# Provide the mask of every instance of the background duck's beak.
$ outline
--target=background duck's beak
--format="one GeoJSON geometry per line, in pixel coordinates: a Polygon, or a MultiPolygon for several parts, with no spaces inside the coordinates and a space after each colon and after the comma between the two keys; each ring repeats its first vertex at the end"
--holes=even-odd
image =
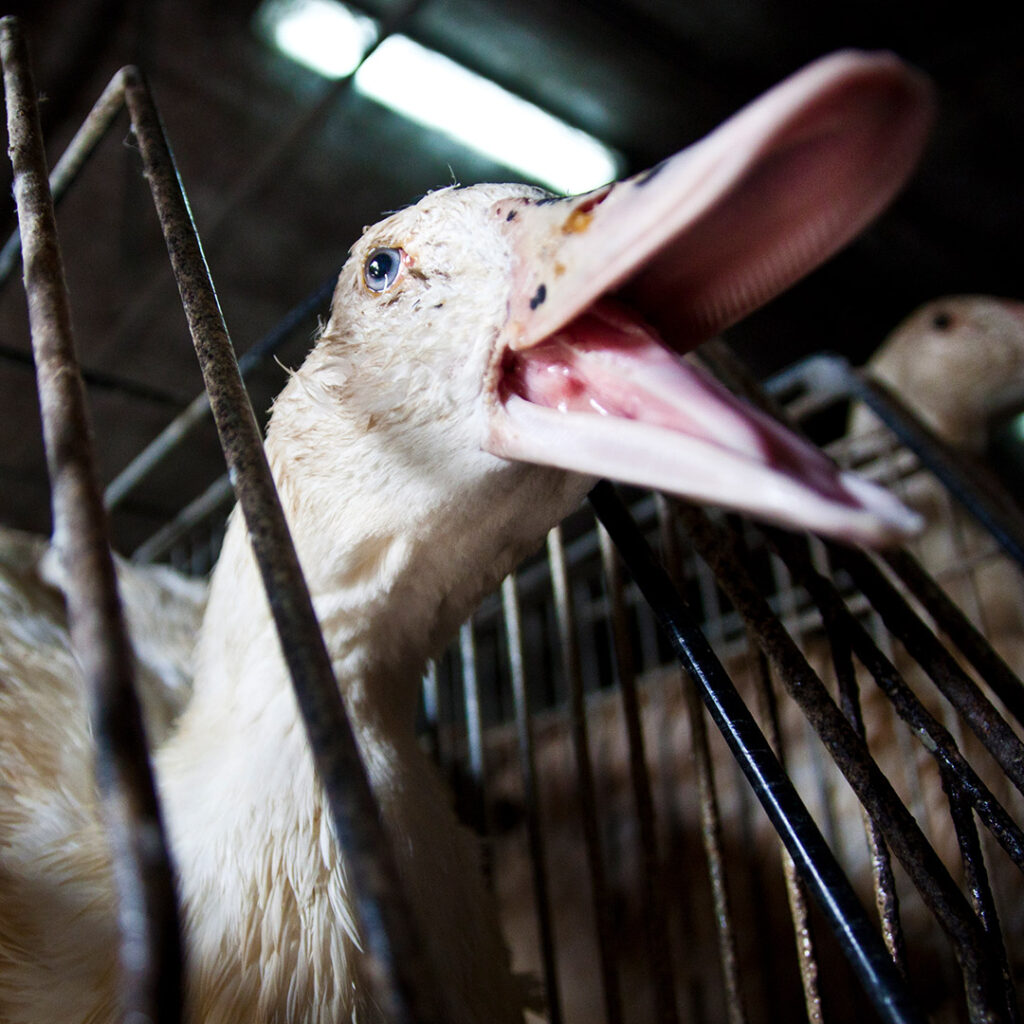
{"type": "Polygon", "coordinates": [[[663,351],[663,342],[681,354],[769,300],[842,246],[888,203],[909,174],[924,142],[932,111],[928,83],[891,56],[845,52],[823,59],[779,85],[695,145],[644,174],[583,196],[562,200],[512,199],[494,206],[517,257],[489,448],[499,454],[648,485],[861,542],[887,542],[916,529],[917,518],[880,490],[837,470],[820,453],[743,405],[701,373],[663,351]]]}

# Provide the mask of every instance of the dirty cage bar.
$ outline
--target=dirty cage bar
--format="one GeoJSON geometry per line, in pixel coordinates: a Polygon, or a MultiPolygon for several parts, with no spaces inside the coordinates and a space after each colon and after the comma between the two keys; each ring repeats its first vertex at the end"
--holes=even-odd
{"type": "MultiPolygon", "coordinates": [[[[380,1007],[395,1021],[440,1021],[441,998],[424,975],[419,944],[397,885],[394,865],[287,529],[262,448],[261,437],[241,379],[191,217],[159,119],[143,79],[135,68],[124,68],[100,102],[104,113],[111,109],[111,95],[118,95],[128,110],[203,373],[209,399],[270,602],[339,841],[344,847],[369,960],[368,978],[380,1007]]],[[[28,66],[27,52],[16,19],[3,19],[8,101],[14,142],[18,111],[34,108],[35,92],[28,66]]],[[[156,1019],[161,1011],[177,1017],[180,997],[166,981],[163,987],[151,984],[128,1008],[156,1019]]],[[[25,239],[46,231],[46,243],[55,251],[57,243],[51,208],[49,222],[39,227],[22,222],[25,239]]],[[[108,583],[114,580],[107,536],[93,532],[83,541],[106,555],[108,583]]],[[[30,309],[35,307],[38,291],[52,287],[53,271],[38,284],[26,275],[30,309]]],[[[101,721],[118,719],[117,695],[99,694],[108,701],[95,715],[101,721]]],[[[122,916],[157,922],[158,907],[122,909],[122,916]]],[[[118,872],[134,871],[132,850],[119,851],[118,872]]],[[[180,969],[180,958],[172,947],[165,968],[172,980],[180,969]]],[[[89,433],[83,419],[72,426],[79,444],[87,447],[89,433]]],[[[135,772],[149,778],[145,750],[136,751],[135,772]]],[[[19,205],[26,203],[20,185],[27,172],[15,163],[19,205]]],[[[32,143],[44,166],[36,116],[32,143]]],[[[146,935],[147,960],[161,952],[146,935]]],[[[70,352],[64,358],[64,367],[78,377],[70,352]]],[[[101,608],[117,601],[110,597],[92,602],[101,608]]],[[[91,130],[83,145],[94,145],[98,138],[91,130]]],[[[169,882],[170,872],[164,852],[162,873],[169,882]]],[[[100,508],[93,474],[94,506],[100,508]]],[[[143,822],[130,823],[138,834],[143,822]]]]}
{"type": "MultiPolygon", "coordinates": [[[[1020,881],[1024,843],[1019,826],[1020,740],[996,708],[1021,721],[1020,682],[982,634],[906,552],[876,558],[763,530],[677,504],[628,494],[635,527],[610,489],[601,486],[592,498],[633,579],[621,575],[615,554],[586,513],[550,535],[546,557],[525,566],[462,630],[458,648],[431,669],[427,717],[440,763],[461,790],[467,818],[487,836],[488,865],[499,904],[518,912],[525,892],[532,923],[509,941],[546,983],[549,1020],[759,1020],[785,1017],[784,979],[776,976],[779,936],[755,915],[752,932],[765,931],[756,950],[737,921],[738,892],[734,827],[739,806],[747,841],[756,841],[749,791],[737,787],[717,735],[705,736],[700,694],[747,772],[800,870],[798,879],[783,865],[765,884],[793,907],[787,947],[795,954],[798,1011],[812,1020],[849,1019],[835,996],[829,948],[849,959],[879,1019],[922,1020],[921,987],[914,984],[915,946],[937,919],[948,936],[941,971],[961,972],[954,1010],[927,1008],[938,1019],[1017,1020],[1013,950],[1004,948],[1000,918],[1020,881]],[[934,792],[897,791],[869,752],[872,703],[887,698],[896,709],[904,752],[920,738],[934,764],[934,792]],[[678,859],[672,806],[692,778],[711,925],[701,932],[691,891],[679,891],[690,862],[678,859]],[[549,771],[555,761],[557,780],[576,779],[571,791],[575,896],[569,914],[564,879],[555,876],[565,843],[549,771]],[[871,891],[852,889],[829,848],[844,847],[864,804],[871,891]],[[955,883],[948,854],[914,821],[938,792],[966,881],[955,883]],[[892,659],[903,647],[920,661],[952,704],[917,696],[892,659]],[[825,765],[809,785],[793,790],[779,762],[796,776],[808,775],[800,744],[813,728],[823,740],[811,756],[825,765]],[[716,966],[702,975],[700,948],[682,948],[687,927],[717,951],[716,966]],[[578,982],[573,929],[588,931],[585,983],[578,982]],[[684,727],[696,774],[666,754],[685,749],[670,730],[684,727]],[[519,892],[510,879],[521,841],[530,871],[519,892]],[[651,557],[643,537],[659,540],[669,577],[651,557]],[[720,665],[759,682],[738,692],[720,665]],[[983,739],[984,773],[962,752],[983,739]],[[687,675],[671,668],[672,646],[682,646],[687,675]],[[838,762],[860,801],[849,798],[832,760],[838,762]],[[949,639],[972,670],[961,669],[942,640],[949,639]],[[874,902],[882,928],[871,925],[862,905],[874,902]],[[668,629],[669,643],[656,634],[655,617],[668,629]],[[631,956],[647,962],[640,982],[631,956]],[[810,814],[807,794],[823,796],[810,814]],[[957,710],[974,733],[963,736],[957,710]]],[[[228,455],[255,543],[291,552],[226,333],[151,100],[136,71],[117,75],[53,174],[54,196],[64,192],[126,100],[164,226],[185,244],[169,244],[201,361],[211,361],[209,392],[107,497],[114,504],[213,408],[221,430],[246,436],[228,455]]],[[[1019,516],[995,489],[929,436],[905,409],[833,357],[819,357],[772,382],[772,390],[798,418],[851,397],[869,403],[892,429],[870,453],[836,449],[840,462],[869,467],[898,488],[924,465],[987,527],[1011,559],[1024,552],[1019,516]]],[[[357,773],[348,727],[292,555],[281,566],[267,562],[268,588],[284,587],[293,634],[282,639],[299,674],[333,704],[311,739],[332,767],[321,768],[328,791],[357,773]]],[[[410,951],[396,886],[363,889],[368,940],[379,949],[379,989],[395,1020],[443,1019],[410,951]]],[[[338,829],[347,857],[374,855],[381,837],[362,834],[349,846],[347,827],[338,829]]],[[[726,350],[709,351],[715,371],[742,390],[726,350]]],[[[326,284],[275,335],[283,336],[327,291],[326,284]]],[[[341,807],[356,833],[375,815],[341,807]]],[[[222,504],[227,488],[211,487],[202,514],[222,504]]],[[[13,267],[19,243],[11,239],[0,266],[13,267]]],[[[172,535],[196,528],[196,511],[172,535]]],[[[18,31],[6,21],[5,48],[18,31]]],[[[365,874],[387,878],[387,865],[365,874]]]]}

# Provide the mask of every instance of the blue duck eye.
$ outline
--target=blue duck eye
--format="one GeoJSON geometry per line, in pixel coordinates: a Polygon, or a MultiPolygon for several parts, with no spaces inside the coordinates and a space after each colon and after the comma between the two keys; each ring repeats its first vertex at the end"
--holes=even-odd
{"type": "Polygon", "coordinates": [[[373,292],[383,292],[392,286],[398,278],[402,265],[403,250],[392,248],[377,248],[370,253],[364,265],[363,275],[365,283],[373,292]]]}

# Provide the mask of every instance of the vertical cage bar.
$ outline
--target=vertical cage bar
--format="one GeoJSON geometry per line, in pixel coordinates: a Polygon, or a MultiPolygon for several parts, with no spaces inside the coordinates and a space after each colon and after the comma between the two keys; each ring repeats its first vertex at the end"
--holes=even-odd
{"type": "Polygon", "coordinates": [[[96,776],[112,860],[120,938],[119,950],[121,1010],[126,1019],[149,1020],[167,1024],[180,1020],[182,985],[181,944],[174,880],[133,677],[132,658],[111,555],[82,383],[73,346],[70,310],[27,46],[16,19],[0,20],[0,42],[8,115],[9,145],[22,244],[24,277],[52,494],[55,543],[61,558],[72,642],[90,692],[90,717],[96,742],[96,776]]]}
{"type": "Polygon", "coordinates": [[[622,575],[607,531],[598,523],[598,534],[609,607],[609,616],[627,736],[629,771],[643,855],[642,889],[646,938],[651,971],[653,975],[657,1019],[665,1024],[674,1024],[678,1019],[665,904],[659,893],[662,870],[658,847],[654,805],[648,777],[639,700],[628,631],[622,575]]]}
{"type": "MultiPolygon", "coordinates": [[[[819,968],[810,919],[806,888],[796,868],[795,860],[783,845],[782,854],[782,869],[792,924],[805,1007],[810,1024],[821,1024],[823,1018],[821,996],[818,981],[819,968]]],[[[748,646],[753,653],[755,688],[762,719],[766,724],[766,736],[782,770],[786,771],[786,755],[778,714],[778,706],[767,659],[757,646],[755,638],[751,633],[748,637],[748,646]]]]}
{"type": "MultiPolygon", "coordinates": [[[[467,731],[470,795],[470,813],[474,827],[481,836],[487,837],[489,833],[485,792],[485,763],[482,714],[478,673],[476,644],[473,623],[469,620],[460,626],[459,641],[462,676],[464,709],[467,731]]],[[[484,860],[488,879],[491,875],[490,848],[485,839],[484,860]]]]}
{"type": "Polygon", "coordinates": [[[242,381],[196,231],[159,118],[141,74],[130,67],[124,71],[126,102],[206,385],[218,431],[273,614],[335,830],[344,852],[365,950],[368,985],[386,1017],[396,1022],[440,1021],[443,994],[436,989],[401,890],[391,851],[348,719],[264,453],[261,436],[242,381]]]}
{"type": "MultiPolygon", "coordinates": [[[[702,840],[711,885],[721,970],[729,1024],[747,1024],[747,1016],[739,974],[736,938],[722,850],[722,829],[717,790],[705,719],[705,711],[692,676],[680,670],[682,686],[691,727],[692,759],[697,774],[702,840]]],[[[660,495],[657,501],[662,552],[672,584],[678,588],[681,564],[674,520],[669,505],[660,495]]]]}
{"type": "Polygon", "coordinates": [[[547,998],[547,1013],[549,1024],[561,1024],[563,1018],[557,972],[554,935],[551,918],[543,833],[540,811],[533,734],[526,685],[521,616],[515,574],[507,576],[502,585],[502,602],[508,647],[518,745],[526,811],[526,817],[542,962],[547,998]]]}
{"type": "Polygon", "coordinates": [[[614,937],[600,837],[582,677],[568,582],[568,575],[561,528],[556,527],[548,533],[547,544],[563,670],[569,690],[573,732],[573,742],[578,781],[581,813],[597,930],[600,972],[607,1024],[623,1024],[621,992],[614,954],[614,937]]]}

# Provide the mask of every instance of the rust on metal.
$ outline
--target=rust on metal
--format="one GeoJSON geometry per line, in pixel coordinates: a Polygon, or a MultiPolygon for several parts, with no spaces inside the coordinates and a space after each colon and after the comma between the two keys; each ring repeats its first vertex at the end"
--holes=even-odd
{"type": "MultiPolygon", "coordinates": [[[[907,956],[905,939],[899,914],[899,903],[889,851],[879,828],[866,809],[861,806],[871,861],[875,898],[883,939],[897,968],[906,977],[907,956]]],[[[834,608],[819,608],[830,643],[833,667],[836,674],[841,709],[856,733],[863,741],[867,737],[861,708],[859,690],[849,639],[836,619],[834,608]]]]}
{"type": "Polygon", "coordinates": [[[246,393],[197,234],[162,126],[143,78],[136,68],[124,69],[125,99],[204,379],[221,442],[267,593],[334,826],[345,854],[366,953],[367,979],[376,1001],[390,1021],[443,1021],[444,996],[434,983],[401,890],[391,852],[306,587],[265,456],[259,429],[246,393]]]}
{"type": "MultiPolygon", "coordinates": [[[[0,35],[8,115],[9,146],[18,211],[24,278],[52,496],[55,543],[61,558],[72,642],[90,692],[100,806],[111,853],[120,928],[119,960],[121,1005],[125,1019],[172,1024],[181,1018],[182,971],[181,942],[174,881],[133,675],[131,652],[117,589],[82,382],[73,346],[70,309],[27,47],[16,19],[6,18],[0,22],[0,35]]],[[[118,96],[119,84],[104,95],[118,96]]]]}
{"type": "MultiPolygon", "coordinates": [[[[682,519],[701,557],[708,561],[734,607],[749,626],[776,673],[824,743],[834,761],[882,831],[885,838],[951,940],[964,974],[965,992],[971,1013],[977,1019],[1002,1020],[1000,987],[987,954],[987,942],[969,905],[913,818],[800,651],[771,610],[738,557],[728,529],[712,524],[706,514],[690,506],[680,506],[682,519]]],[[[794,540],[771,532],[770,538],[797,580],[809,588],[806,577],[818,576],[823,586],[831,586],[812,566],[787,557],[793,550],[794,540]]]]}

